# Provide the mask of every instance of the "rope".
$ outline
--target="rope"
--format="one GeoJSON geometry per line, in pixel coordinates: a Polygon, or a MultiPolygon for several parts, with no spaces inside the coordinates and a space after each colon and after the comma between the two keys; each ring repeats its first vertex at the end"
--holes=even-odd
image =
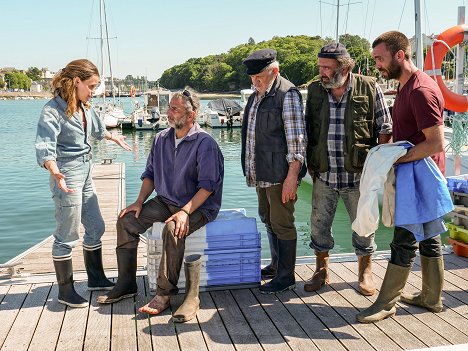
{"type": "Polygon", "coordinates": [[[463,113],[457,113],[453,116],[451,116],[447,119],[451,122],[452,128],[452,138],[449,145],[452,149],[454,154],[459,155],[462,153],[463,149],[468,146],[468,111],[463,113]]]}

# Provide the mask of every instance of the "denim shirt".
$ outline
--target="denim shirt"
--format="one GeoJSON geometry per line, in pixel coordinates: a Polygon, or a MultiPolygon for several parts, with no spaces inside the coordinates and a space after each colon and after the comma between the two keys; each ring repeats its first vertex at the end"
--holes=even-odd
{"type": "Polygon", "coordinates": [[[35,145],[37,162],[42,168],[47,160],[52,160],[56,161],[66,158],[74,158],[88,154],[92,151],[89,141],[90,135],[99,140],[104,138],[106,134],[106,127],[93,108],[89,109],[82,105],[85,115],[87,128],[85,133],[81,119],[77,111],[70,118],[66,116],[67,103],[60,96],[56,96],[45,105],[41,113],[37,127],[36,141],[35,145]]]}
{"type": "Polygon", "coordinates": [[[182,207],[191,200],[200,188],[204,189],[212,193],[199,209],[209,221],[213,221],[216,217],[221,206],[224,171],[224,158],[215,140],[195,123],[176,148],[175,145],[174,128],[167,128],[156,135],[147,163],[146,168],[140,179],[148,178],[153,181],[156,193],[174,206],[182,207]]]}

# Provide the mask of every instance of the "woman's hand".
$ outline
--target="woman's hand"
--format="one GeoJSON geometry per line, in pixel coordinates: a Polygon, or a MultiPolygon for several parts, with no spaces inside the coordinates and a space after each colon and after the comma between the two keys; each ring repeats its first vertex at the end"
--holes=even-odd
{"type": "Polygon", "coordinates": [[[52,174],[52,175],[55,179],[58,186],[63,192],[68,193],[72,193],[76,192],[76,189],[72,189],[68,188],[65,179],[66,178],[61,172],[57,173],[52,174]]]}
{"type": "Polygon", "coordinates": [[[128,151],[131,151],[132,149],[130,145],[125,141],[126,138],[127,137],[120,134],[115,134],[111,133],[111,137],[110,140],[112,140],[118,145],[124,149],[128,151]]]}

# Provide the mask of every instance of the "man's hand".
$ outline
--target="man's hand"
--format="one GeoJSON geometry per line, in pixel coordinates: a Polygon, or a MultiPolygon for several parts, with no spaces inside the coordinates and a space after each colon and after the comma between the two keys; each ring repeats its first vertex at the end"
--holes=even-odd
{"type": "Polygon", "coordinates": [[[127,213],[131,212],[135,212],[135,218],[138,218],[142,208],[142,203],[138,202],[135,202],[124,209],[120,212],[119,217],[120,218],[124,217],[127,213]]]}
{"type": "Polygon", "coordinates": [[[283,203],[287,203],[289,201],[295,201],[297,197],[297,177],[288,175],[283,183],[282,190],[282,201],[283,203]]]}
{"type": "Polygon", "coordinates": [[[170,217],[165,221],[166,224],[174,220],[175,224],[174,236],[179,237],[177,238],[181,239],[187,235],[188,235],[189,229],[189,215],[185,212],[181,210],[181,211],[177,212],[170,217]]]}

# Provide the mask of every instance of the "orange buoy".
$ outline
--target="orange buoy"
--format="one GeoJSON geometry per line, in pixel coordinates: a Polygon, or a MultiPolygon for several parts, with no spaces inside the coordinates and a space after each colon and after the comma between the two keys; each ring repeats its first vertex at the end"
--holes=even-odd
{"type": "Polygon", "coordinates": [[[136,95],[136,88],[133,86],[131,86],[130,91],[130,97],[134,98],[136,95]]]}
{"type": "Polygon", "coordinates": [[[468,25],[458,25],[448,29],[439,35],[436,42],[428,49],[424,64],[424,71],[437,82],[445,101],[445,108],[457,112],[466,112],[468,109],[468,101],[466,96],[454,93],[445,84],[442,78],[441,66],[444,57],[450,48],[468,39],[468,25]]]}

